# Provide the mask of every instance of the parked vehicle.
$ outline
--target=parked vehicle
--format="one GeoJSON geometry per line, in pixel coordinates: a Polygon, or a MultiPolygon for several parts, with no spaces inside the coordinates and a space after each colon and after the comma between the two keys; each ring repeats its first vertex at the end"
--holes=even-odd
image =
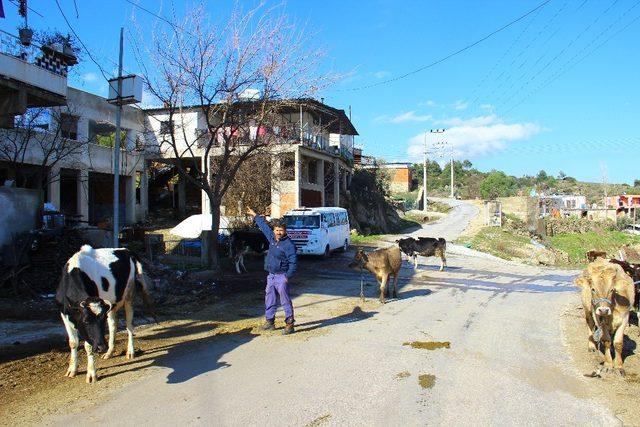
{"type": "Polygon", "coordinates": [[[298,253],[304,255],[321,255],[328,257],[333,250],[347,251],[350,241],[350,229],[347,209],[335,207],[320,207],[318,208],[299,208],[291,210],[285,214],[283,218],[287,227],[287,233],[295,245],[298,253]]]}
{"type": "Polygon", "coordinates": [[[626,226],[623,231],[627,233],[638,235],[640,235],[640,224],[631,224],[627,226],[626,226]]]}

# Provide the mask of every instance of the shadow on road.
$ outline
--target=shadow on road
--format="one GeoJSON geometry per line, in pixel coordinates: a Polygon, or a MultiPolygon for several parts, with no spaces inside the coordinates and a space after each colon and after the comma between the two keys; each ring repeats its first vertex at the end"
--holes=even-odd
{"type": "Polygon", "coordinates": [[[297,332],[308,332],[317,329],[334,325],[348,323],[352,323],[370,318],[379,312],[375,311],[363,311],[361,307],[357,306],[350,312],[342,315],[321,320],[306,322],[297,324],[296,327],[297,332]]]}

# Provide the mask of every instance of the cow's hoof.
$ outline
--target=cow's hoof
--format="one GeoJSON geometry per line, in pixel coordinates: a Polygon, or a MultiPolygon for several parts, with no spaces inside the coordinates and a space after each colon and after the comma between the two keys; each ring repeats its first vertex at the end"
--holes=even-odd
{"type": "Polygon", "coordinates": [[[135,358],[135,353],[133,352],[127,352],[127,353],[125,357],[126,360],[131,360],[135,358]]]}
{"type": "Polygon", "coordinates": [[[625,370],[621,368],[617,369],[615,369],[615,374],[621,377],[625,377],[626,375],[625,370]]]}
{"type": "Polygon", "coordinates": [[[97,378],[95,374],[91,375],[92,374],[87,374],[86,377],[86,383],[89,384],[95,383],[97,382],[97,378]]]}
{"type": "Polygon", "coordinates": [[[113,354],[113,352],[109,352],[105,353],[105,354],[100,357],[105,360],[111,358],[111,357],[113,354]]]}
{"type": "Polygon", "coordinates": [[[65,377],[74,378],[76,376],[77,372],[78,371],[67,370],[65,377]]]}

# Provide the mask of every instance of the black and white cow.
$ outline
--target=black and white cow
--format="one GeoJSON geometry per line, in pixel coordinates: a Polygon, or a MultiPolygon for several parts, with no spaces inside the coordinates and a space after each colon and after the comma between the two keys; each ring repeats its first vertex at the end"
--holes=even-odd
{"type": "Polygon", "coordinates": [[[251,253],[259,255],[263,255],[269,248],[269,242],[260,230],[239,230],[231,233],[229,240],[230,249],[229,254],[233,261],[238,274],[242,273],[241,268],[247,273],[247,270],[244,264],[244,256],[251,253]]]}
{"type": "Polygon", "coordinates": [[[145,306],[150,307],[152,303],[148,291],[140,261],[128,250],[123,248],[115,248],[95,249],[85,244],[81,249],[70,258],[64,267],[56,295],[56,299],[68,335],[71,352],[70,361],[66,376],[73,377],[77,374],[77,350],[80,340],[84,340],[84,344],[88,359],[87,366],[86,382],[91,383],[97,381],[94,359],[94,350],[98,353],[104,353],[103,359],[111,357],[114,350],[117,321],[117,311],[124,306],[128,336],[126,359],[134,359],[133,332],[133,304],[136,285],[140,288],[145,306]],[[108,325],[109,333],[108,347],[105,341],[105,320],[108,325]]]}
{"type": "Polygon", "coordinates": [[[417,254],[425,257],[436,256],[440,257],[441,261],[440,272],[446,267],[446,259],[445,255],[446,247],[446,240],[443,238],[429,238],[419,237],[417,240],[411,237],[398,239],[397,242],[401,251],[406,255],[413,258],[414,262],[414,268],[417,268],[417,254]]]}

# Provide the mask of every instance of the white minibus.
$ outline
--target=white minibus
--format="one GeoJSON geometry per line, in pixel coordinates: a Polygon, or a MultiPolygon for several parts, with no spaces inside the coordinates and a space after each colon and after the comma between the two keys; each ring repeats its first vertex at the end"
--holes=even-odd
{"type": "Polygon", "coordinates": [[[321,255],[328,257],[332,251],[337,250],[346,251],[350,242],[350,228],[347,210],[343,208],[333,207],[303,208],[290,209],[283,217],[287,227],[287,233],[295,245],[299,255],[321,255]]]}

